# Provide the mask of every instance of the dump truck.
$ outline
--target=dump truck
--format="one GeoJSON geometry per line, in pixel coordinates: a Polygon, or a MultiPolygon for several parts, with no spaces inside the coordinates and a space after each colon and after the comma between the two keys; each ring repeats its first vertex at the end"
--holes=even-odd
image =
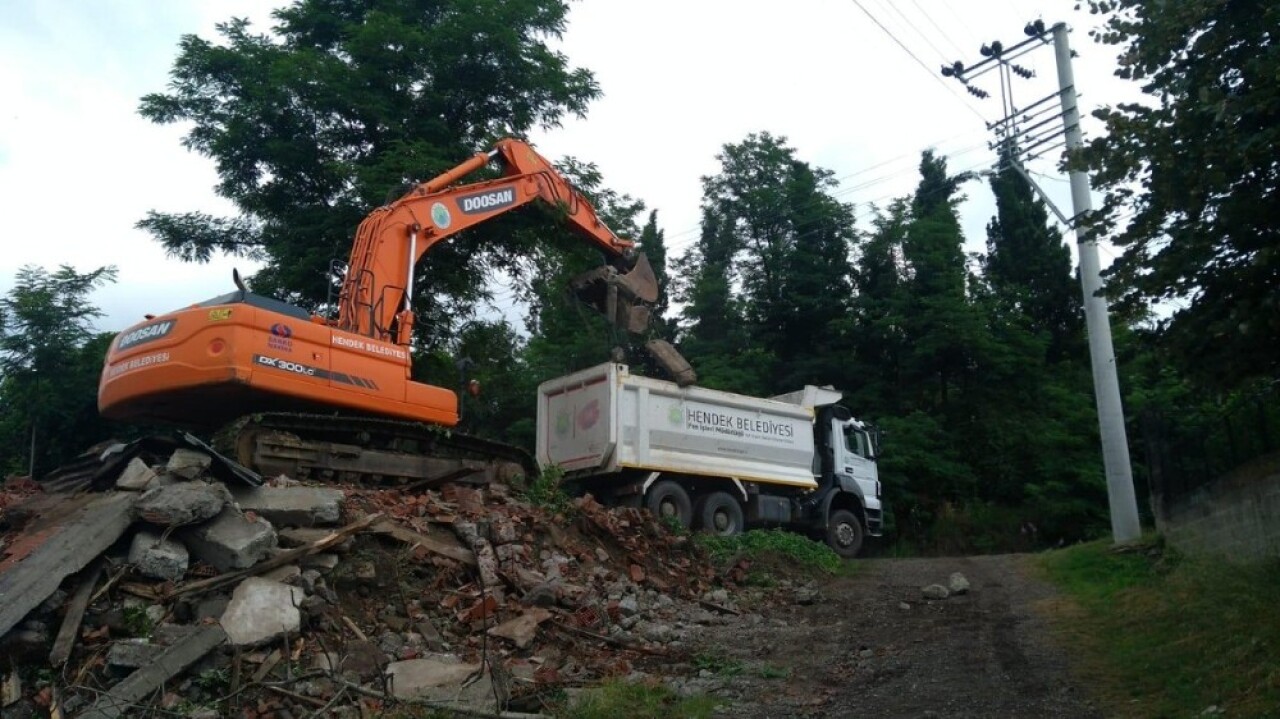
{"type": "Polygon", "coordinates": [[[876,465],[878,433],[841,404],[841,393],[829,387],[807,386],[798,391],[765,399],[632,374],[627,364],[609,362],[541,383],[538,389],[536,458],[541,468],[559,468],[564,484],[576,493],[589,493],[604,505],[644,507],[660,518],[693,529],[729,536],[753,527],[781,526],[824,539],[841,557],[857,556],[866,537],[882,534],[881,486],[876,465]]]}

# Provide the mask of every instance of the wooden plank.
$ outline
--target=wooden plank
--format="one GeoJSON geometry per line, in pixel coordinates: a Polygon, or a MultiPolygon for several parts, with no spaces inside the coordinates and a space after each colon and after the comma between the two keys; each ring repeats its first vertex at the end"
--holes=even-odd
{"type": "Polygon", "coordinates": [[[54,593],[64,578],[83,569],[119,539],[133,522],[133,509],[138,495],[125,492],[104,496],[92,502],[62,525],[51,531],[43,544],[17,565],[0,574],[0,635],[6,634],[32,610],[54,593]]]}
{"type": "Polygon", "coordinates": [[[477,566],[477,561],[473,552],[459,545],[439,540],[401,526],[391,521],[387,520],[378,522],[371,527],[371,531],[390,537],[409,545],[418,545],[436,554],[447,557],[471,566],[477,566]]]}
{"type": "Polygon", "coordinates": [[[104,694],[85,711],[78,715],[76,719],[114,719],[128,712],[134,705],[226,641],[226,635],[220,626],[215,624],[202,627],[183,640],[169,647],[149,663],[139,668],[104,694]]]}
{"type": "Polygon", "coordinates": [[[60,668],[67,660],[74,645],[85,612],[89,604],[95,586],[103,571],[102,562],[97,562],[81,580],[71,600],[67,606],[67,610],[50,654],[50,664],[55,668],[60,668]]]}

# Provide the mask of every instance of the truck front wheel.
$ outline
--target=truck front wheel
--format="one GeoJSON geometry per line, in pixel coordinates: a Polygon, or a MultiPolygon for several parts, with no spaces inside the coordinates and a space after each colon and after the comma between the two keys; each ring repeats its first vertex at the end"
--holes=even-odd
{"type": "Polygon", "coordinates": [[[666,522],[675,521],[683,528],[688,528],[691,524],[693,512],[691,500],[687,492],[678,483],[668,480],[663,480],[656,483],[650,488],[646,497],[646,508],[661,521],[666,522]]]}
{"type": "Polygon", "coordinates": [[[853,558],[858,554],[862,546],[864,533],[862,525],[854,513],[848,510],[840,509],[831,512],[828,520],[826,532],[826,542],[840,556],[846,558],[853,558]]]}
{"type": "Polygon", "coordinates": [[[729,493],[717,491],[709,494],[700,501],[697,514],[700,528],[705,531],[720,536],[733,536],[742,532],[744,525],[744,517],[741,505],[729,493]]]}

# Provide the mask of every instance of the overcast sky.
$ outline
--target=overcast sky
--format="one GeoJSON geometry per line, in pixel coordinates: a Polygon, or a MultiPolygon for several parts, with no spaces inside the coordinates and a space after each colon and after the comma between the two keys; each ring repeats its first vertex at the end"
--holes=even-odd
{"type": "MultiPolygon", "coordinates": [[[[937,72],[940,65],[959,59],[974,65],[982,42],[1019,43],[1027,20],[1065,21],[1075,29],[1071,41],[1081,56],[1074,67],[1083,111],[1136,97],[1134,85],[1113,78],[1115,49],[1094,45],[1085,32],[1096,20],[1067,0],[689,0],[581,0],[572,4],[568,30],[559,46],[575,66],[592,69],[604,93],[585,118],[531,137],[541,152],[553,160],[568,154],[598,164],[609,187],[642,199],[657,211],[674,256],[696,238],[701,176],[716,172],[719,147],[761,129],[787,137],[802,159],[833,171],[841,181],[838,198],[856,205],[860,228],[869,227],[873,206],[913,191],[920,152],[928,146],[949,157],[951,171],[991,167],[987,122],[1002,116],[998,82],[993,74],[976,82],[993,96],[977,101],[937,72]]],[[[72,264],[82,272],[110,263],[119,267],[120,281],[92,298],[107,313],[99,328],[119,331],[148,312],[165,312],[230,290],[230,267],[252,268],[245,260],[222,259],[204,266],[167,259],[161,246],[132,225],[149,210],[233,214],[233,207],[212,192],[216,177],[212,162],[181,147],[182,127],[152,125],[137,114],[138,99],[147,92],[164,91],[182,33],[214,38],[214,24],[234,16],[248,16],[260,30],[270,26],[269,3],[246,0],[115,0],[98,2],[0,0],[0,184],[4,252],[0,254],[0,291],[8,291],[20,266],[72,264]]],[[[969,183],[961,212],[969,251],[982,250],[994,205],[985,185],[969,183]]],[[[1057,89],[1052,48],[1046,47],[1019,61],[1038,75],[1013,87],[1020,106],[1057,89]]],[[[1031,164],[1044,188],[1071,214],[1065,179],[1048,159],[1031,164]]],[[[1102,253],[1104,267],[1115,250],[1102,253]]]]}

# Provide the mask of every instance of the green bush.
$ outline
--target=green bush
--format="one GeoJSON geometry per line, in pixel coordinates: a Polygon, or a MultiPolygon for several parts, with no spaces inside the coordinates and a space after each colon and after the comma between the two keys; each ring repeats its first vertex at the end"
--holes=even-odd
{"type": "Polygon", "coordinates": [[[771,555],[786,559],[801,567],[819,570],[831,574],[837,573],[843,565],[843,560],[828,546],[798,534],[781,529],[753,530],[738,535],[726,537],[708,534],[698,534],[696,540],[716,561],[726,561],[734,557],[758,559],[771,555]]]}
{"type": "Polygon", "coordinates": [[[571,498],[565,491],[563,485],[563,470],[554,465],[544,468],[540,474],[529,482],[520,493],[524,500],[535,506],[541,507],[553,513],[563,513],[571,508],[571,498]]]}

